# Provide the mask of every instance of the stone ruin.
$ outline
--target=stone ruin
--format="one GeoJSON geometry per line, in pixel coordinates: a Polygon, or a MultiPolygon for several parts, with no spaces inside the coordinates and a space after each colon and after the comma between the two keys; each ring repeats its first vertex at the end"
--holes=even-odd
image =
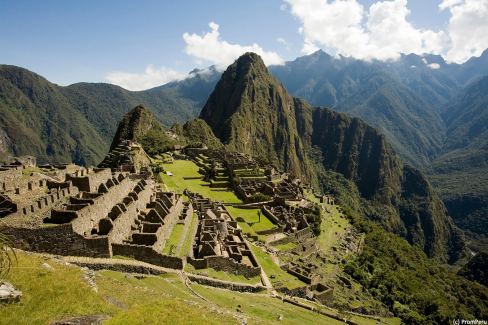
{"type": "MultiPolygon", "coordinates": [[[[2,225],[2,232],[11,237],[15,246],[27,250],[65,255],[100,257],[111,257],[115,255],[122,255],[162,266],[182,269],[183,259],[160,254],[173,228],[180,218],[183,210],[188,211],[189,207],[184,204],[181,196],[171,192],[162,192],[160,187],[145,173],[133,173],[113,171],[107,168],[65,168],[63,179],[54,178],[38,172],[45,177],[40,179],[38,175],[23,180],[21,168],[9,166],[10,176],[18,176],[15,189],[10,185],[0,193],[0,209],[5,221],[2,225]]],[[[41,171],[48,171],[45,166],[41,171]]]]}
{"type": "Polygon", "coordinates": [[[218,270],[225,271],[230,273],[242,275],[248,278],[260,275],[261,271],[257,261],[247,243],[243,237],[241,229],[222,204],[216,203],[195,194],[190,194],[190,199],[198,215],[199,221],[193,244],[192,256],[188,257],[188,262],[198,269],[210,267],[218,270]]]}
{"type": "Polygon", "coordinates": [[[100,168],[109,168],[114,171],[123,172],[138,173],[142,171],[147,170],[150,165],[150,159],[145,152],[141,145],[129,140],[124,140],[110,151],[99,165],[100,168]]]}
{"type": "Polygon", "coordinates": [[[0,217],[5,217],[9,215],[19,215],[19,216],[45,212],[49,208],[69,196],[77,193],[77,188],[75,188],[68,182],[58,182],[53,178],[63,174],[62,169],[66,169],[66,165],[56,167],[49,165],[34,166],[36,159],[29,156],[27,157],[17,158],[13,164],[0,166],[0,217]],[[38,170],[43,173],[42,175],[38,172],[31,172],[31,170],[38,170]],[[37,169],[26,169],[33,167],[37,169]],[[58,183],[63,183],[59,187],[58,183]]]}
{"type": "Polygon", "coordinates": [[[291,206],[279,205],[264,205],[261,210],[263,214],[275,224],[279,226],[284,233],[294,234],[305,229],[311,229],[306,219],[306,213],[303,209],[291,206]]]}
{"type": "Polygon", "coordinates": [[[211,183],[210,187],[228,187],[232,188],[239,198],[247,203],[252,201],[254,195],[261,193],[273,199],[289,200],[300,201],[303,197],[303,187],[299,180],[293,178],[289,175],[285,174],[280,174],[274,167],[267,165],[261,165],[249,156],[238,152],[231,152],[223,150],[216,150],[196,148],[188,148],[186,151],[187,155],[200,167],[200,172],[206,176],[205,179],[211,183]],[[213,186],[214,182],[219,186],[213,186]]]}

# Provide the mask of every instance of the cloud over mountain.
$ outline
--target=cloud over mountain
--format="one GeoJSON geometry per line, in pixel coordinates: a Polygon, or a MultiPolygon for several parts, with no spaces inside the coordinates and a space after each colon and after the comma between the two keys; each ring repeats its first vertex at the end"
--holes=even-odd
{"type": "Polygon", "coordinates": [[[256,43],[244,46],[237,44],[233,44],[221,39],[219,29],[220,26],[214,22],[210,22],[209,26],[211,30],[201,35],[194,33],[184,33],[183,38],[186,44],[185,49],[185,53],[195,58],[198,63],[208,63],[215,64],[218,68],[222,70],[230,64],[241,55],[246,52],[253,52],[259,54],[267,65],[279,65],[284,63],[284,60],[276,52],[266,51],[256,43]]]}
{"type": "Polygon", "coordinates": [[[451,41],[451,45],[447,52],[446,60],[461,63],[473,56],[479,56],[488,46],[488,0],[443,0],[439,7],[442,11],[446,9],[450,11],[451,15],[449,20],[448,31],[451,41]]]}
{"type": "Polygon", "coordinates": [[[302,22],[299,31],[302,35],[304,43],[302,51],[308,54],[320,48],[343,55],[365,60],[376,59],[382,60],[397,59],[401,53],[414,53],[418,54],[429,53],[443,55],[448,61],[463,62],[472,56],[480,55],[488,45],[488,0],[444,0],[439,6],[439,10],[449,10],[451,14],[447,29],[438,31],[414,27],[408,19],[410,12],[407,6],[408,0],[377,1],[367,9],[356,0],[284,0],[288,5],[290,12],[302,22]]]}
{"type": "Polygon", "coordinates": [[[171,81],[180,80],[184,79],[187,75],[178,71],[165,67],[157,68],[153,65],[149,64],[142,73],[135,73],[120,71],[109,72],[105,77],[109,82],[120,86],[126,89],[134,91],[144,90],[165,84],[171,81]]]}

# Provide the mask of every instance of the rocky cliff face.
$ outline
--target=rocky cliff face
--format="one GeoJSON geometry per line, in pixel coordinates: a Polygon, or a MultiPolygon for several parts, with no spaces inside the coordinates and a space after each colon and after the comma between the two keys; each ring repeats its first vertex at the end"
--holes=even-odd
{"type": "Polygon", "coordinates": [[[225,71],[209,98],[200,115],[210,126],[217,137],[230,149],[250,154],[257,158],[273,164],[298,176],[308,175],[306,151],[297,130],[295,115],[300,105],[307,106],[309,105],[292,98],[278,81],[269,74],[261,58],[252,52],[241,57],[225,71]]]}
{"type": "Polygon", "coordinates": [[[200,117],[208,123],[217,137],[230,149],[247,153],[271,163],[306,180],[316,187],[320,186],[319,170],[324,169],[339,172],[355,183],[362,197],[366,200],[368,208],[364,211],[367,216],[378,221],[387,229],[402,235],[412,243],[422,247],[427,254],[453,261],[463,249],[463,241],[442,204],[422,174],[413,168],[404,166],[392,147],[379,132],[360,120],[325,108],[314,108],[302,100],[290,96],[284,88],[268,71],[260,57],[252,53],[245,53],[225,71],[202,111],[200,117]]]}

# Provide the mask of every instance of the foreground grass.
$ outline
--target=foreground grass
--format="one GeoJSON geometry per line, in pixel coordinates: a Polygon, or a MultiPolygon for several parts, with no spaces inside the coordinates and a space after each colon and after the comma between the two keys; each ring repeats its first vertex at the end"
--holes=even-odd
{"type": "Polygon", "coordinates": [[[7,305],[0,305],[0,324],[47,324],[54,320],[58,320],[71,315],[108,314],[114,314],[116,309],[104,300],[101,296],[96,294],[82,279],[83,273],[79,268],[69,267],[39,258],[18,253],[16,262],[6,280],[12,282],[24,295],[19,303],[7,305]],[[51,269],[41,266],[48,261],[51,269]]]}
{"type": "Polygon", "coordinates": [[[184,286],[176,275],[170,274],[158,277],[149,277],[140,279],[119,272],[105,271],[95,272],[94,280],[97,287],[96,291],[91,288],[84,279],[84,272],[77,266],[67,266],[46,258],[18,253],[18,261],[7,279],[23,292],[23,297],[19,303],[4,305],[0,305],[0,324],[49,324],[54,321],[89,315],[104,315],[108,320],[103,324],[195,324],[200,323],[223,324],[234,324],[238,321],[227,311],[223,310],[218,313],[210,310],[208,305],[202,304],[202,300],[196,297],[184,286]],[[50,266],[43,266],[44,262],[50,266]]]}
{"type": "Polygon", "coordinates": [[[169,176],[164,173],[161,173],[161,177],[165,185],[171,190],[182,193],[185,188],[191,191],[202,195],[215,201],[221,201],[227,203],[242,203],[233,192],[229,190],[215,190],[209,187],[209,183],[199,179],[183,179],[186,177],[201,177],[202,175],[198,173],[199,167],[194,162],[187,160],[176,160],[171,164],[161,164],[165,171],[171,172],[174,176],[169,176]]]}
{"type": "Polygon", "coordinates": [[[132,275],[113,271],[96,271],[93,279],[96,284],[96,292],[84,280],[84,271],[75,266],[68,266],[46,258],[18,253],[18,262],[7,279],[23,292],[23,297],[19,303],[7,305],[0,305],[0,324],[50,324],[51,322],[89,315],[104,315],[107,319],[103,324],[241,324],[236,315],[247,319],[248,324],[338,324],[335,320],[292,305],[283,303],[279,300],[263,294],[241,293],[193,284],[192,288],[209,300],[205,301],[195,295],[184,285],[176,274],[138,278],[132,275]],[[47,263],[51,267],[43,267],[42,263],[47,263]],[[278,321],[280,314],[283,319],[278,321]]]}

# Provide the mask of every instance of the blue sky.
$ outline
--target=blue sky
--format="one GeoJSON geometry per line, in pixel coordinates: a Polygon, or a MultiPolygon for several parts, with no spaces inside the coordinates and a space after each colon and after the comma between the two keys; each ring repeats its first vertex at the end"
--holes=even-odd
{"type": "MultiPolygon", "coordinates": [[[[205,67],[213,64],[224,67],[240,52],[253,45],[268,64],[278,64],[321,48],[329,52],[353,56],[362,59],[393,59],[401,52],[428,52],[442,54],[453,61],[461,61],[480,52],[488,43],[475,34],[470,44],[459,44],[459,30],[453,30],[453,17],[473,20],[474,9],[469,7],[470,3],[483,7],[488,0],[386,0],[381,2],[369,0],[355,1],[298,0],[204,1],[161,1],[93,0],[75,1],[49,0],[38,1],[0,0],[0,63],[18,65],[32,70],[61,85],[82,81],[117,83],[127,88],[142,89],[182,77],[195,67],[205,67]],[[382,38],[390,34],[400,41],[391,47],[392,40],[382,38]],[[391,32],[391,26],[400,26],[397,35],[391,32]],[[469,48],[470,52],[455,50],[457,43],[459,48],[469,48]]],[[[488,22],[488,16],[483,14],[477,19],[488,22]]]]}

